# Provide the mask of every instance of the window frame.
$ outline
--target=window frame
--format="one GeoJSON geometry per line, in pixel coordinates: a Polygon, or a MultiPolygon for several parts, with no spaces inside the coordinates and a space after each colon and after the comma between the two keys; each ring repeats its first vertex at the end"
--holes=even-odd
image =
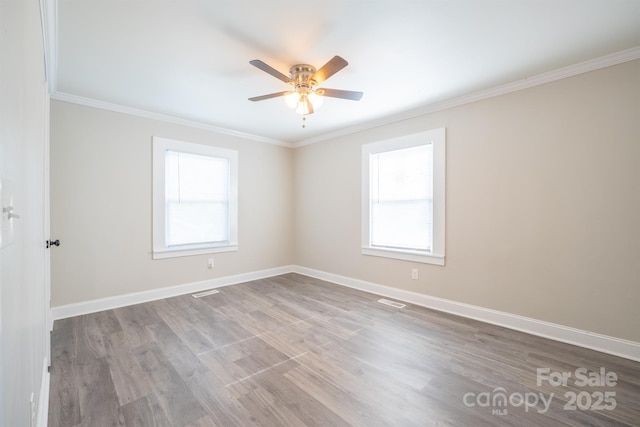
{"type": "Polygon", "coordinates": [[[154,136],[152,143],[153,194],[152,207],[153,224],[152,237],[152,259],[160,259],[214,253],[238,251],[238,151],[230,149],[154,136]],[[183,245],[172,247],[168,246],[166,240],[166,218],[165,173],[166,169],[165,154],[168,151],[227,159],[229,163],[229,241],[222,243],[202,243],[183,245]]]}
{"type": "Polygon", "coordinates": [[[362,232],[361,253],[365,255],[383,257],[437,265],[445,265],[445,200],[446,132],[445,127],[366,144],[362,145],[362,232]],[[371,245],[371,228],[370,167],[371,155],[429,144],[433,144],[433,204],[432,245],[431,250],[418,250],[376,247],[371,245]]]}

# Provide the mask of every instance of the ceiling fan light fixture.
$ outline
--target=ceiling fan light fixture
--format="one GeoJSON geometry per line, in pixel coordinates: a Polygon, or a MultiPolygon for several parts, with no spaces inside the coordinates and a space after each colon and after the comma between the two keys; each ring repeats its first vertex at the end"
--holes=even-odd
{"type": "Polygon", "coordinates": [[[300,92],[294,91],[289,91],[285,96],[285,101],[287,105],[291,108],[296,108],[300,100],[301,96],[300,92]]]}
{"type": "Polygon", "coordinates": [[[314,109],[317,109],[322,106],[324,99],[321,95],[317,93],[318,92],[314,90],[309,93],[308,97],[309,101],[313,104],[314,109]]]}
{"type": "Polygon", "coordinates": [[[322,105],[325,96],[359,101],[362,96],[362,92],[322,88],[316,87],[349,64],[340,56],[335,56],[318,70],[309,64],[296,64],[290,67],[289,76],[287,76],[260,60],[251,60],[250,64],[267,73],[292,86],[292,90],[280,92],[249,98],[250,101],[260,101],[277,97],[283,96],[287,105],[295,110],[297,114],[305,116],[312,113],[322,105]]]}
{"type": "Polygon", "coordinates": [[[313,113],[315,109],[319,108],[323,102],[323,97],[314,91],[304,87],[303,87],[287,93],[284,98],[287,105],[291,108],[295,109],[296,113],[300,115],[307,115],[313,113]]]}
{"type": "Polygon", "coordinates": [[[300,115],[307,115],[313,112],[313,106],[309,100],[306,94],[302,94],[298,103],[295,109],[296,113],[300,115]]]}

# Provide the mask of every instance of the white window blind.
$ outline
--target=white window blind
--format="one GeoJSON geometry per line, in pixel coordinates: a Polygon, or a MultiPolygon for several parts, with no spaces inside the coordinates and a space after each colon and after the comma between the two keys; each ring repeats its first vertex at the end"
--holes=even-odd
{"type": "Polygon", "coordinates": [[[362,146],[362,254],[439,265],[444,265],[445,253],[445,128],[441,128],[370,143],[362,146]]]}
{"type": "Polygon", "coordinates": [[[153,137],[153,259],[233,251],[238,250],[238,151],[208,145],[198,144],[158,137],[153,137]]]}
{"type": "Polygon", "coordinates": [[[166,151],[165,160],[166,244],[170,246],[209,243],[228,243],[229,239],[229,159],[183,153],[172,151],[166,151]]]}
{"type": "Polygon", "coordinates": [[[432,247],[433,199],[433,182],[432,175],[433,161],[433,145],[429,144],[403,149],[372,154],[370,160],[371,246],[424,251],[430,251],[432,247]]]}

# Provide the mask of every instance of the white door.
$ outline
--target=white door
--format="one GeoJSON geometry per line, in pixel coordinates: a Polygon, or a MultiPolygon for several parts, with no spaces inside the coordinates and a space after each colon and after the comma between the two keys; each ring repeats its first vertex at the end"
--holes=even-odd
{"type": "MultiPolygon", "coordinates": [[[[45,121],[44,126],[43,166],[43,228],[45,239],[51,239],[50,234],[50,100],[47,81],[45,82],[43,90],[45,91],[44,112],[45,121]]],[[[51,285],[50,252],[48,243],[43,243],[44,251],[44,314],[44,318],[46,322],[46,332],[44,335],[45,357],[47,360],[47,366],[51,365],[51,332],[53,325],[53,320],[51,314],[51,285]]]]}

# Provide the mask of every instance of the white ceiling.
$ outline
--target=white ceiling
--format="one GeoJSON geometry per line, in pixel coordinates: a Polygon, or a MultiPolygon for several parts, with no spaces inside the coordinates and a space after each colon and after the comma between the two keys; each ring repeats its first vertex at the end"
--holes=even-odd
{"type": "Polygon", "coordinates": [[[286,142],[305,141],[332,132],[377,121],[439,102],[624,50],[640,46],[640,0],[330,0],[316,1],[288,0],[57,0],[57,92],[157,113],[286,142]],[[253,103],[248,97],[287,90],[288,85],[248,64],[251,59],[260,59],[287,75],[290,64],[307,63],[319,67],[338,54],[350,63],[321,86],[365,92],[361,102],[327,98],[322,108],[307,118],[307,128],[301,128],[301,117],[286,106],[282,97],[253,103]]]}

